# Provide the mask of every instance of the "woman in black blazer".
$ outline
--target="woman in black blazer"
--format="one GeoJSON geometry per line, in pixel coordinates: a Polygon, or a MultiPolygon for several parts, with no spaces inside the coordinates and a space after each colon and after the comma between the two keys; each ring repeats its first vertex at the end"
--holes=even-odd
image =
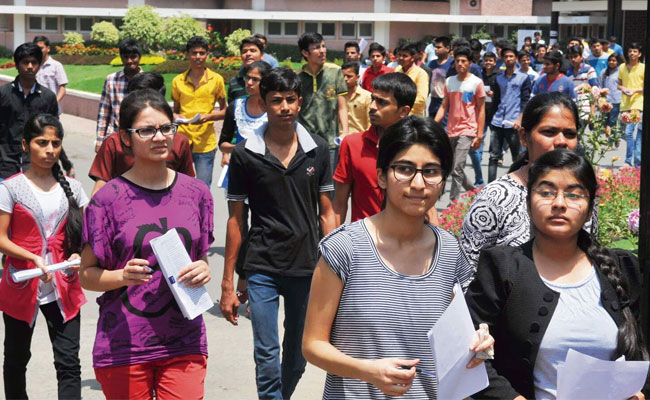
{"type": "MultiPolygon", "coordinates": [[[[646,360],[648,356],[638,324],[639,298],[641,281],[638,260],[628,251],[603,249],[581,226],[591,216],[597,187],[597,181],[592,167],[584,158],[569,150],[559,149],[543,155],[530,167],[527,199],[531,220],[536,230],[534,239],[519,247],[500,246],[485,250],[480,255],[477,275],[465,295],[475,324],[487,323],[495,340],[495,358],[486,364],[491,385],[473,397],[498,399],[555,398],[557,363],[563,362],[569,348],[611,359],[624,355],[627,360],[646,360]],[[584,296],[585,287],[595,296],[584,296]],[[580,341],[595,333],[596,339],[580,341]],[[597,318],[591,319],[590,314],[596,312],[597,318]],[[567,314],[576,318],[564,318],[567,314]]],[[[637,398],[644,399],[643,393],[638,393],[637,398]]]]}

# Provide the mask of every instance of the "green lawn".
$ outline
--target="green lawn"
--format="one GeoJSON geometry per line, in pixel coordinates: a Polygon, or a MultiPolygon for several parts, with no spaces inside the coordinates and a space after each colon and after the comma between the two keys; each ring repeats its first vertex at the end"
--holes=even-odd
{"type": "MultiPolygon", "coordinates": [[[[107,75],[117,71],[122,67],[104,65],[63,65],[70,83],[66,88],[90,92],[92,93],[101,94],[104,82],[107,75]]],[[[172,80],[176,74],[163,74],[167,90],[167,99],[171,102],[171,84],[172,80]]],[[[9,69],[0,69],[0,74],[16,77],[17,71],[14,67],[9,69]]],[[[152,69],[154,65],[145,65],[141,67],[144,71],[148,71],[152,69]]],[[[0,65],[5,63],[11,60],[0,58],[0,65]]]]}

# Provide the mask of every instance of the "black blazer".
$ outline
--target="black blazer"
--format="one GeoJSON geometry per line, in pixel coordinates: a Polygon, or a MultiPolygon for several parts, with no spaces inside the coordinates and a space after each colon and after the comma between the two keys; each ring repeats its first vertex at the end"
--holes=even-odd
{"type": "MultiPolygon", "coordinates": [[[[480,323],[487,323],[495,340],[495,359],[485,362],[490,382],[489,387],[476,394],[473,398],[500,399],[514,399],[518,394],[530,399],[534,398],[534,386],[533,371],[540,344],[559,300],[560,294],[547,287],[541,279],[533,262],[532,249],[532,240],[519,247],[498,246],[483,251],[479,259],[477,274],[466,294],[467,303],[476,327],[480,323]]],[[[613,287],[604,275],[596,268],[601,284],[601,297],[603,305],[618,327],[624,322],[622,307],[631,307],[634,314],[638,317],[641,276],[638,261],[631,253],[623,250],[612,250],[612,255],[617,257],[622,273],[627,280],[629,291],[629,302],[621,304],[613,287]]]]}

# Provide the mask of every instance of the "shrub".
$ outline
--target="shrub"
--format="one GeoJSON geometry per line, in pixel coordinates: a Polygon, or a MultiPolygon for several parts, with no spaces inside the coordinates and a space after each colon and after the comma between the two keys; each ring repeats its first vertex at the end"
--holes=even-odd
{"type": "MultiPolygon", "coordinates": [[[[155,65],[160,64],[166,61],[164,57],[157,55],[143,55],[140,60],[140,65],[155,65]]],[[[110,61],[110,65],[115,66],[122,66],[123,64],[120,56],[116,56],[110,61]]]]}
{"type": "Polygon", "coordinates": [[[638,239],[630,229],[628,221],[629,214],[639,207],[640,185],[640,168],[624,167],[615,172],[608,169],[601,168],[599,172],[599,189],[598,193],[599,201],[598,213],[599,229],[599,242],[606,247],[622,247],[632,250],[638,248],[638,239]],[[625,245],[627,241],[631,245],[625,245]]]}
{"type": "Polygon", "coordinates": [[[123,20],[123,24],[120,31],[120,38],[132,38],[138,41],[146,49],[150,49],[154,44],[159,43],[163,35],[163,19],[155,12],[153,7],[149,6],[138,6],[129,8],[123,20]]]}
{"type": "Polygon", "coordinates": [[[201,23],[188,15],[182,15],[178,17],[170,17],[165,20],[164,25],[164,43],[167,49],[185,50],[185,45],[189,39],[195,36],[202,36],[208,39],[208,33],[201,23]]]}
{"type": "Polygon", "coordinates": [[[64,38],[63,43],[66,45],[71,46],[75,46],[79,45],[83,46],[84,42],[84,40],[82,34],[75,32],[67,32],[65,33],[64,34],[64,38]]]}
{"type": "Polygon", "coordinates": [[[85,46],[78,44],[74,46],[67,45],[59,46],[55,46],[56,53],[52,54],[63,55],[103,55],[114,56],[120,53],[119,52],[118,48],[101,48],[97,45],[85,46]]]}
{"type": "Polygon", "coordinates": [[[119,32],[117,28],[111,22],[107,21],[97,22],[98,23],[93,24],[91,34],[91,40],[104,44],[108,45],[113,46],[117,44],[119,40],[119,32]]]}
{"type": "Polygon", "coordinates": [[[13,52],[9,49],[8,48],[1,45],[0,46],[0,58],[12,58],[13,56],[13,52]]]}
{"type": "MultiPolygon", "coordinates": [[[[185,72],[189,67],[189,61],[183,60],[168,60],[164,62],[153,67],[151,71],[157,72],[161,74],[180,74],[185,72]]],[[[207,67],[218,73],[224,78],[224,82],[227,84],[231,79],[237,75],[238,71],[237,69],[233,69],[229,70],[223,69],[219,66],[211,61],[207,63],[207,67]]]]}
{"type": "Polygon", "coordinates": [[[226,43],[226,51],[229,56],[240,56],[240,51],[239,47],[241,42],[243,39],[252,35],[250,30],[246,29],[240,29],[242,28],[236,30],[226,37],[225,41],[226,43]]]}
{"type": "Polygon", "coordinates": [[[451,203],[440,215],[441,227],[453,233],[457,236],[460,236],[460,234],[464,218],[471,205],[481,188],[471,190],[463,194],[456,200],[451,203]]]}
{"type": "Polygon", "coordinates": [[[60,54],[56,56],[56,60],[60,62],[65,65],[108,65],[114,57],[113,55],[83,55],[79,54],[71,55],[64,55],[60,54]]]}
{"type": "Polygon", "coordinates": [[[291,59],[292,58],[287,58],[280,62],[279,61],[279,66],[284,68],[288,68],[293,69],[293,63],[291,59]]]}

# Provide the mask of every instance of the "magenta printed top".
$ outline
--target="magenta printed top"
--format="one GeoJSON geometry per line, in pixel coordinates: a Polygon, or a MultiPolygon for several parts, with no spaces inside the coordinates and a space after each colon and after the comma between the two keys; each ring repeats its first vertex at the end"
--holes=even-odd
{"type": "Polygon", "coordinates": [[[83,241],[91,246],[100,267],[111,270],[122,269],[133,258],[147,259],[154,271],[150,281],[140,285],[124,287],[104,293],[96,300],[100,308],[93,354],[93,364],[95,368],[138,364],[188,354],[208,355],[205,327],[201,316],[190,321],[182,315],[157,263],[149,242],[172,228],[176,228],[192,260],[198,260],[206,255],[210,245],[213,241],[213,200],[208,188],[203,182],[178,172],[171,187],[161,190],[152,190],[141,187],[121,177],[111,180],[95,194],[85,211],[83,231],[83,241]]]}

